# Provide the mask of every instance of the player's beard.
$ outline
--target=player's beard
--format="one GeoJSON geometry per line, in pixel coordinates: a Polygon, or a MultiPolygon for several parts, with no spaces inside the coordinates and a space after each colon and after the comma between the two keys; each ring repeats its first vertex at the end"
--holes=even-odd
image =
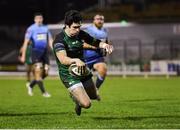
{"type": "Polygon", "coordinates": [[[95,23],[95,26],[100,29],[102,28],[103,24],[104,23],[95,23]]]}

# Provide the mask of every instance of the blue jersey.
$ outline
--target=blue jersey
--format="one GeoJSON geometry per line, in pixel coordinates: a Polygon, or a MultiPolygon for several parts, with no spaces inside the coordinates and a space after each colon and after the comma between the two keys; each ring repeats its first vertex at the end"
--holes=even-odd
{"type": "Polygon", "coordinates": [[[32,24],[27,30],[25,36],[25,38],[30,40],[32,43],[32,54],[33,52],[40,55],[41,55],[45,52],[48,46],[48,38],[51,38],[52,37],[49,31],[47,26],[43,25],[38,26],[37,24],[32,24]]]}
{"type": "MultiPolygon", "coordinates": [[[[107,30],[104,28],[98,29],[96,26],[92,25],[88,27],[87,26],[86,32],[90,34],[91,36],[104,42],[108,41],[107,40],[108,34],[107,35],[107,30]]],[[[103,57],[102,54],[101,54],[99,49],[97,50],[91,50],[85,49],[84,52],[84,57],[85,61],[87,64],[92,62],[90,61],[92,61],[101,57],[103,57]]]]}

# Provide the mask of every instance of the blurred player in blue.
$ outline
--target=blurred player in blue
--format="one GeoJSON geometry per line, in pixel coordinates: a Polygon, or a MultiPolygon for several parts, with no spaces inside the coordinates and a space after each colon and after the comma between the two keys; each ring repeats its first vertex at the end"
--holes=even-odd
{"type": "MultiPolygon", "coordinates": [[[[97,74],[96,85],[97,88],[98,90],[104,81],[106,76],[107,71],[107,67],[105,62],[104,57],[106,54],[104,49],[99,49],[101,48],[95,49],[97,48],[91,48],[93,49],[85,49],[84,51],[84,55],[85,61],[89,68],[93,70],[97,71],[97,74]]],[[[107,30],[103,27],[104,21],[104,16],[100,14],[98,14],[94,16],[93,24],[88,27],[87,27],[85,31],[91,35],[91,36],[104,42],[108,43],[108,37],[107,30]]],[[[100,97],[98,93],[98,100],[100,100],[100,97]]],[[[84,48],[86,48],[86,44],[85,46],[84,44],[84,48]]],[[[88,45],[87,47],[88,48],[88,45]]]]}
{"type": "Polygon", "coordinates": [[[44,86],[43,83],[43,79],[48,75],[49,65],[49,60],[48,53],[49,47],[52,48],[52,44],[53,40],[51,35],[47,27],[48,26],[43,25],[43,15],[40,13],[36,13],[34,16],[34,21],[35,23],[30,26],[27,30],[25,35],[25,39],[22,48],[22,55],[20,59],[20,61],[24,63],[26,58],[26,53],[28,45],[29,44],[31,44],[31,58],[33,66],[34,81],[33,79],[30,84],[27,86],[28,90],[28,94],[31,96],[33,96],[33,87],[37,84],[39,87],[44,97],[50,97],[51,95],[46,91],[44,86]]]}

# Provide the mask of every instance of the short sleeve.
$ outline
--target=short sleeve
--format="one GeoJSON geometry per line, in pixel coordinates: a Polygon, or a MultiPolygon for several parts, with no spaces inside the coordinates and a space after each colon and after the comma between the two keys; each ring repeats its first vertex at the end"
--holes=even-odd
{"type": "Polygon", "coordinates": [[[53,43],[53,48],[55,52],[62,51],[60,50],[65,50],[65,46],[63,42],[63,39],[62,41],[59,35],[57,35],[53,43]]]}
{"type": "Polygon", "coordinates": [[[29,27],[26,31],[25,35],[25,39],[31,39],[33,32],[34,31],[30,28],[29,27]]]}
{"type": "Polygon", "coordinates": [[[54,43],[54,48],[55,52],[62,51],[60,50],[65,50],[65,47],[63,43],[54,43]]]}

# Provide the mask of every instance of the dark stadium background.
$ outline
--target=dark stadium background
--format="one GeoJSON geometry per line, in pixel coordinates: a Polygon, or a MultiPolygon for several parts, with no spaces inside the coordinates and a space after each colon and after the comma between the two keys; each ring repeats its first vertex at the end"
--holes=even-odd
{"type": "Polygon", "coordinates": [[[83,10],[87,8],[96,4],[96,0],[87,0],[89,1],[81,0],[27,0],[23,1],[19,0],[14,1],[10,0],[0,0],[0,15],[1,17],[0,24],[5,25],[16,25],[20,26],[24,25],[28,25],[32,23],[33,14],[36,12],[42,12],[44,15],[46,24],[47,23],[56,23],[62,20],[65,12],[68,10],[72,9],[83,10]]]}
{"type": "MultiPolygon", "coordinates": [[[[0,65],[4,66],[20,64],[18,60],[18,53],[19,49],[22,44],[24,36],[25,31],[29,25],[33,23],[33,14],[36,12],[42,12],[44,16],[44,20],[45,24],[54,24],[63,23],[63,19],[65,12],[71,9],[75,9],[81,11],[84,19],[83,23],[88,23],[92,22],[93,15],[99,12],[105,15],[106,22],[131,22],[139,25],[133,28],[135,32],[130,34],[132,27],[128,30],[123,31],[117,29],[122,37],[123,38],[129,37],[128,41],[118,40],[120,39],[113,39],[116,41],[115,44],[122,45],[130,41],[130,45],[128,45],[130,51],[126,50],[121,54],[119,50],[116,50],[111,59],[115,56],[124,54],[124,59],[127,64],[135,64],[137,63],[148,62],[155,57],[156,60],[161,59],[177,59],[179,56],[179,49],[180,51],[179,42],[179,36],[180,30],[179,26],[177,26],[176,34],[171,33],[173,26],[179,25],[180,19],[180,0],[28,0],[22,1],[18,0],[14,1],[10,0],[0,0],[0,17],[1,15],[0,24],[0,65]],[[151,56],[147,57],[138,50],[138,48],[144,48],[156,48],[157,54],[147,54],[151,56]],[[131,55],[135,56],[139,55],[141,56],[129,60],[128,57],[132,57],[131,55]],[[168,52],[165,56],[161,51],[168,52]],[[144,59],[149,61],[143,61],[143,56],[145,56],[144,59]],[[126,37],[122,36],[126,33],[127,33],[126,37]],[[164,30],[163,30],[165,26],[167,28],[164,30]],[[11,53],[13,55],[6,55],[11,53]],[[137,45],[135,48],[132,46],[137,45]],[[137,35],[138,39],[136,38],[134,39],[137,35]],[[135,49],[136,53],[133,52],[135,49]]],[[[112,37],[119,37],[115,31],[109,35],[112,37]]],[[[1,70],[6,70],[7,68],[1,67],[1,70]]],[[[120,48],[124,48],[121,45],[120,48]]],[[[11,70],[14,70],[13,66],[11,70]]],[[[119,64],[119,61],[116,62],[119,64]]]]}

